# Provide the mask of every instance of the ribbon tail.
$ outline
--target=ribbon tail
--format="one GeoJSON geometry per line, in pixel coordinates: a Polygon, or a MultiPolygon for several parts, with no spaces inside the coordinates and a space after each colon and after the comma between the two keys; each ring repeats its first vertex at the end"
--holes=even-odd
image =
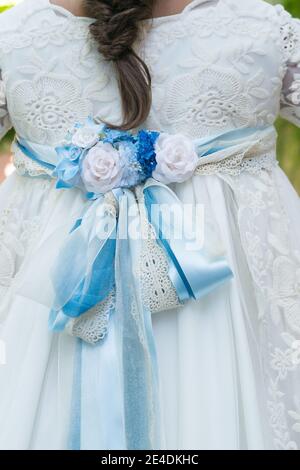
{"type": "Polygon", "coordinates": [[[130,238],[128,227],[128,212],[131,208],[136,206],[136,201],[131,191],[126,191],[119,201],[120,212],[117,242],[116,261],[116,322],[118,329],[119,359],[120,359],[124,401],[124,418],[127,449],[140,450],[156,449],[160,448],[159,417],[158,367],[151,320],[151,314],[148,308],[143,305],[137,282],[133,275],[132,266],[134,266],[134,253],[140,240],[130,238]]]}
{"type": "Polygon", "coordinates": [[[129,208],[137,204],[132,193],[120,191],[115,194],[119,199],[119,217],[115,264],[116,282],[116,305],[111,317],[110,333],[105,339],[95,346],[81,343],[81,354],[75,365],[73,406],[74,418],[71,424],[71,449],[92,450],[147,450],[160,448],[159,417],[158,369],[150,311],[143,306],[132,270],[133,260],[133,252],[139,240],[130,238],[128,226],[128,216],[129,208]],[[77,381],[80,376],[80,385],[77,381]]]}
{"type": "Polygon", "coordinates": [[[116,337],[116,315],[112,312],[110,324],[110,331],[104,340],[93,346],[78,339],[76,353],[74,359],[74,372],[71,409],[71,417],[69,433],[69,450],[126,450],[126,443],[124,425],[124,412],[122,390],[119,367],[118,348],[116,337]]]}
{"type": "Polygon", "coordinates": [[[82,365],[80,390],[77,392],[80,396],[80,433],[76,432],[80,437],[80,450],[126,450],[126,444],[124,422],[124,410],[122,390],[122,384],[120,378],[117,337],[116,332],[117,327],[115,313],[112,313],[110,323],[110,329],[109,333],[104,340],[93,346],[83,342],[81,359],[82,365]]]}
{"type": "Polygon", "coordinates": [[[184,213],[184,207],[175,194],[168,187],[156,182],[151,182],[145,185],[144,191],[145,205],[147,210],[149,221],[154,228],[159,242],[164,249],[169,261],[169,276],[177,292],[179,298],[182,302],[192,298],[198,299],[209,293],[233,277],[233,274],[224,256],[212,257],[204,245],[200,247],[196,236],[192,235],[191,221],[184,213]],[[164,207],[168,207],[171,211],[175,209],[173,217],[166,217],[163,210],[164,207]]]}

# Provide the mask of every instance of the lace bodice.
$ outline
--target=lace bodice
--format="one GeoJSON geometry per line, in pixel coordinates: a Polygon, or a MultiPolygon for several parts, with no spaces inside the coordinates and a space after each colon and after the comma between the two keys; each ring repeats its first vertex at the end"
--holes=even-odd
{"type": "MultiPolygon", "coordinates": [[[[143,34],[135,46],[150,67],[153,79],[153,107],[145,125],[153,129],[183,133],[191,137],[213,134],[237,127],[263,125],[273,123],[281,109],[283,116],[300,124],[300,72],[299,68],[300,56],[300,21],[292,19],[281,7],[275,7],[259,0],[193,0],[181,14],[144,22],[143,34]]],[[[90,115],[98,119],[117,123],[121,121],[120,98],[112,64],[104,60],[97,51],[97,47],[89,33],[89,26],[93,19],[75,17],[63,8],[54,6],[49,0],[27,0],[0,16],[0,64],[1,68],[0,113],[2,135],[13,125],[19,135],[34,142],[56,145],[62,140],[68,128],[76,121],[80,121],[90,115]]]]}

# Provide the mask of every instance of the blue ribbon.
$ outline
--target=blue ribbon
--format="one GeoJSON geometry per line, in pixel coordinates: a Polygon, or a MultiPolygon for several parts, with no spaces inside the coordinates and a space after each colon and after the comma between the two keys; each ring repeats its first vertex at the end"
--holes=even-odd
{"type": "Polygon", "coordinates": [[[116,323],[122,382],[124,414],[124,423],[127,449],[142,450],[160,449],[160,423],[158,369],[156,351],[152,328],[151,313],[149,308],[145,306],[137,287],[133,272],[131,253],[140,242],[138,239],[132,239],[129,232],[127,215],[136,204],[135,197],[131,191],[126,190],[119,197],[119,220],[116,255],[116,323]]]}
{"type": "Polygon", "coordinates": [[[183,302],[189,299],[199,299],[207,294],[234,276],[224,256],[212,258],[204,247],[199,249],[196,235],[188,240],[183,237],[177,238],[170,238],[170,234],[176,234],[177,232],[174,226],[177,217],[181,225],[180,232],[184,234],[189,232],[192,236],[192,231],[187,226],[189,222],[184,215],[184,208],[174,193],[167,187],[155,182],[146,185],[144,190],[145,204],[150,222],[155,229],[157,236],[169,259],[169,275],[178,295],[179,299],[183,302]],[[171,221],[164,219],[161,209],[162,205],[170,207],[176,207],[176,213],[171,221]],[[187,250],[187,245],[194,246],[194,249],[187,250]],[[152,210],[155,205],[156,210],[152,210]]]}
{"type": "Polygon", "coordinates": [[[50,328],[56,331],[60,331],[64,329],[69,319],[78,317],[106,299],[112,291],[115,285],[115,260],[117,221],[110,213],[105,213],[105,197],[92,202],[84,215],[76,222],[60,252],[58,260],[52,271],[51,276],[55,294],[54,304],[50,314],[49,323],[50,328]]]}
{"type": "Polygon", "coordinates": [[[55,149],[53,147],[40,145],[40,144],[31,143],[23,138],[17,137],[16,143],[17,145],[24,155],[43,167],[49,170],[54,171],[56,167],[57,154],[55,149]]]}
{"type": "MultiPolygon", "coordinates": [[[[92,449],[160,449],[160,426],[158,372],[157,361],[151,321],[151,312],[143,305],[141,294],[136,287],[132,269],[130,252],[132,247],[128,227],[128,209],[136,203],[134,194],[129,190],[118,189],[114,193],[118,215],[111,211],[104,211],[108,200],[103,196],[95,200],[88,200],[83,214],[76,220],[60,252],[51,276],[56,298],[48,321],[53,330],[62,330],[70,318],[78,317],[103,300],[116,288],[117,301],[115,310],[112,316],[112,337],[107,337],[94,348],[88,345],[81,345],[75,364],[74,399],[74,416],[70,438],[71,448],[92,449]]],[[[176,232],[174,224],[165,220],[160,206],[176,204],[184,222],[182,205],[170,188],[149,179],[143,189],[146,212],[169,261],[169,275],[181,301],[200,298],[231,278],[233,274],[224,256],[213,258],[204,247],[190,251],[185,248],[192,244],[196,240],[172,237],[172,233],[176,232]],[[151,211],[155,204],[159,210],[151,211]]],[[[196,141],[199,159],[206,162],[220,154],[220,158],[228,156],[233,148],[243,147],[248,140],[259,139],[265,130],[250,129],[237,131],[196,141]]],[[[52,148],[37,149],[23,139],[17,143],[24,154],[49,170],[55,170],[52,148]]],[[[190,229],[186,221],[181,230],[190,229]]]]}

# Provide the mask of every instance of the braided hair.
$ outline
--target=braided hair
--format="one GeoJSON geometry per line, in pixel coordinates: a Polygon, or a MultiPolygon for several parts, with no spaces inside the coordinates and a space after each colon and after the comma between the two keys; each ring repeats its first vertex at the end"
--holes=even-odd
{"type": "MultiPolygon", "coordinates": [[[[117,73],[119,88],[122,102],[123,116],[123,124],[117,127],[126,130],[136,128],[145,121],[150,111],[152,99],[151,84],[151,76],[148,67],[133,49],[134,43],[139,37],[141,21],[152,17],[153,4],[155,0],[84,0],[84,7],[86,15],[96,20],[90,26],[90,31],[98,46],[98,50],[106,60],[113,62],[117,73]]],[[[114,129],[116,126],[111,125],[114,129]]]]}

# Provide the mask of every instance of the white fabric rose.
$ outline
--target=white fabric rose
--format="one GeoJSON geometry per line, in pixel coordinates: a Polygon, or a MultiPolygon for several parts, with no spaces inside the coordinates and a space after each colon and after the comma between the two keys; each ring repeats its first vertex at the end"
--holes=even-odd
{"type": "Polygon", "coordinates": [[[88,192],[99,194],[100,193],[105,193],[119,186],[120,182],[121,182],[124,170],[124,166],[122,165],[119,153],[111,144],[100,142],[88,152],[82,166],[82,180],[88,192]]]}
{"type": "Polygon", "coordinates": [[[99,134],[98,130],[97,130],[91,126],[83,126],[76,131],[72,137],[72,144],[79,147],[84,148],[90,148],[94,146],[99,140],[99,134]]]}
{"type": "Polygon", "coordinates": [[[198,156],[193,141],[185,136],[178,134],[175,135],[161,134],[157,140],[155,146],[157,165],[152,175],[154,179],[165,184],[174,183],[176,182],[181,183],[189,179],[193,175],[198,163],[198,156]]]}

